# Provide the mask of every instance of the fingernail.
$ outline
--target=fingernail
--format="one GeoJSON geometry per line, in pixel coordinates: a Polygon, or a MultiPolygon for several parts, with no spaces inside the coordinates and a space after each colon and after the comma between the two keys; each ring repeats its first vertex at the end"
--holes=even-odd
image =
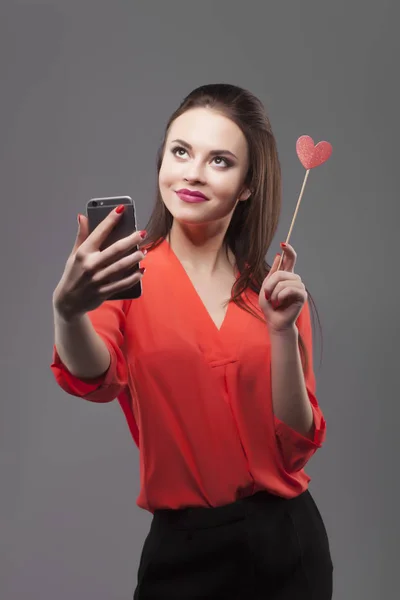
{"type": "Polygon", "coordinates": [[[78,213],[77,218],[78,225],[80,225],[81,215],[79,214],[78,213]]]}
{"type": "Polygon", "coordinates": [[[143,252],[144,257],[148,252],[148,251],[146,248],[143,252]]]}
{"type": "Polygon", "coordinates": [[[144,231],[140,231],[140,235],[143,240],[147,235],[147,231],[143,230],[144,231]]]}
{"type": "Polygon", "coordinates": [[[278,257],[280,257],[280,253],[277,253],[275,257],[275,259],[278,257]]]}
{"type": "Polygon", "coordinates": [[[122,204],[118,206],[115,210],[115,211],[117,214],[121,214],[125,209],[125,205],[122,204]]]}
{"type": "Polygon", "coordinates": [[[286,248],[287,246],[287,244],[283,242],[280,244],[282,248],[286,248]]]}
{"type": "Polygon", "coordinates": [[[266,300],[269,300],[270,296],[269,294],[265,289],[265,296],[266,300]]]}
{"type": "Polygon", "coordinates": [[[146,270],[146,268],[142,267],[140,268],[139,269],[140,273],[144,274],[146,270]]]}

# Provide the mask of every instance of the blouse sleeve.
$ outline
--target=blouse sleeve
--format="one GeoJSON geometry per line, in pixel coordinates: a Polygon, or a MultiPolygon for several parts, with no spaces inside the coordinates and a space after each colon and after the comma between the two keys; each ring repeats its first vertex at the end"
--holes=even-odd
{"type": "Polygon", "coordinates": [[[309,304],[308,300],[304,305],[296,323],[305,345],[308,355],[308,370],[305,376],[306,387],[313,414],[314,424],[313,437],[309,438],[302,435],[274,416],[278,445],[282,454],[287,472],[295,472],[301,470],[305,466],[316,450],[322,446],[326,436],[326,423],[316,397],[316,383],[313,365],[313,356],[312,333],[309,304]]]}
{"type": "Polygon", "coordinates": [[[124,335],[127,301],[106,301],[98,308],[88,314],[94,328],[106,345],[109,351],[111,360],[108,370],[100,377],[93,379],[84,379],[78,378],[71,374],[61,360],[55,345],[53,345],[53,354],[51,368],[54,377],[58,385],[67,393],[90,401],[102,403],[109,402],[115,399],[127,385],[128,378],[126,358],[124,352],[124,335]]]}

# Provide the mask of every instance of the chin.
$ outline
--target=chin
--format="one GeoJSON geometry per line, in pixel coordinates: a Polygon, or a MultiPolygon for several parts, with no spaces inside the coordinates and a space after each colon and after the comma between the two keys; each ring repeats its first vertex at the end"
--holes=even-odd
{"type": "Polygon", "coordinates": [[[191,225],[198,225],[207,223],[212,221],[215,219],[205,218],[205,215],[191,215],[180,212],[181,211],[173,213],[170,211],[172,215],[174,220],[180,223],[191,225]]]}

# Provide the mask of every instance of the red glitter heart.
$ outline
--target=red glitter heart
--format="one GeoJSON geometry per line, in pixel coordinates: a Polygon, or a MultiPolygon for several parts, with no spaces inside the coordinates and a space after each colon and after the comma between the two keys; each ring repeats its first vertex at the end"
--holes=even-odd
{"type": "Polygon", "coordinates": [[[309,136],[304,135],[297,140],[296,147],[296,151],[300,161],[307,170],[319,166],[328,160],[332,153],[332,147],[330,143],[325,141],[322,141],[315,145],[313,139],[309,136]]]}

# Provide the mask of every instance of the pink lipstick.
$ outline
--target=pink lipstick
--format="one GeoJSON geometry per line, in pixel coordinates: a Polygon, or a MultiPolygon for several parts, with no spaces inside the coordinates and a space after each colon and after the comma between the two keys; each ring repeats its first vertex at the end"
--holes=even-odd
{"type": "Polygon", "coordinates": [[[181,189],[176,191],[176,193],[182,201],[188,202],[189,203],[193,203],[204,202],[209,200],[209,198],[200,192],[186,189],[181,189]]]}

